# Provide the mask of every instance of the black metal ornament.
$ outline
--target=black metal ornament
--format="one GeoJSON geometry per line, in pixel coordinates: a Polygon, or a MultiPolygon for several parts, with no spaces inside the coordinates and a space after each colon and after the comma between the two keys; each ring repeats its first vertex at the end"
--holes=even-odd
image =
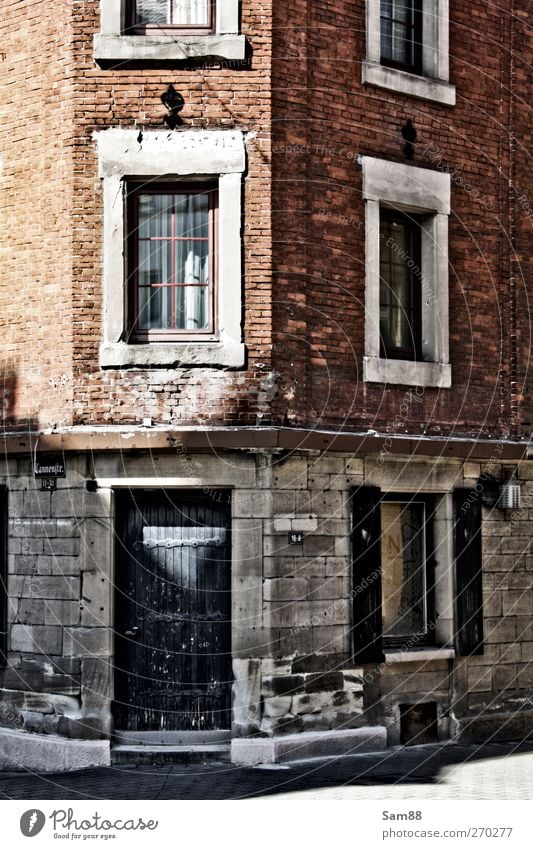
{"type": "Polygon", "coordinates": [[[182,110],[185,103],[183,96],[179,93],[176,90],[172,84],[170,84],[165,92],[161,96],[161,101],[168,110],[168,114],[164,117],[164,121],[170,129],[174,129],[177,126],[182,123],[182,119],[180,118],[178,113],[182,110]]]}
{"type": "Polygon", "coordinates": [[[415,149],[414,145],[417,139],[417,132],[413,124],[411,119],[408,119],[403,127],[401,131],[402,137],[406,142],[402,149],[404,155],[406,159],[411,160],[414,158],[415,153],[415,149]]]}

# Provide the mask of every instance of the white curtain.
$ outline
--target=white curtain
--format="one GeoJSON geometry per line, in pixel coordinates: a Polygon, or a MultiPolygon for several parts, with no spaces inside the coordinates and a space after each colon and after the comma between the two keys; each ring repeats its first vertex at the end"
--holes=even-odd
{"type": "Polygon", "coordinates": [[[184,26],[189,25],[208,25],[209,21],[209,6],[210,0],[172,0],[172,24],[184,26]]]}
{"type": "Polygon", "coordinates": [[[136,11],[137,23],[144,24],[165,24],[169,22],[169,0],[136,0],[136,11]]]}

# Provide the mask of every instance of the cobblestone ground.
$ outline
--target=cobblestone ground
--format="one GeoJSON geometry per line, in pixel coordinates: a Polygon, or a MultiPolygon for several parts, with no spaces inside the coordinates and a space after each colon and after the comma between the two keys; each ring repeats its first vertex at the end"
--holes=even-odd
{"type": "Polygon", "coordinates": [[[319,762],[303,762],[289,766],[244,768],[228,764],[177,766],[122,766],[57,775],[40,775],[24,773],[0,773],[0,799],[124,799],[231,800],[251,798],[276,799],[336,799],[343,800],[366,799],[531,799],[533,795],[533,743],[521,743],[463,747],[455,745],[399,748],[372,755],[363,755],[319,762]]]}

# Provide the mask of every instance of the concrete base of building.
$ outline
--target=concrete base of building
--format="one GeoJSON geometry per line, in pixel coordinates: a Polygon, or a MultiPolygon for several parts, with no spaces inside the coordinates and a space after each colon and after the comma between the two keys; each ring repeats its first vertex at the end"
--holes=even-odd
{"type": "Polygon", "coordinates": [[[244,765],[254,765],[268,763],[278,763],[315,758],[358,754],[379,751],[385,749],[387,744],[387,736],[385,727],[381,726],[330,732],[313,732],[267,738],[241,738],[233,739],[231,745],[231,759],[233,763],[244,765]]]}
{"type": "Polygon", "coordinates": [[[458,717],[456,721],[456,740],[462,744],[519,741],[529,740],[533,739],[533,710],[522,710],[517,712],[487,713],[472,716],[458,717]]]}
{"type": "Polygon", "coordinates": [[[13,731],[4,729],[0,731],[0,771],[28,771],[40,773],[66,772],[95,767],[110,766],[110,746],[109,741],[100,740],[96,741],[64,739],[54,735],[44,735],[13,731]]]}

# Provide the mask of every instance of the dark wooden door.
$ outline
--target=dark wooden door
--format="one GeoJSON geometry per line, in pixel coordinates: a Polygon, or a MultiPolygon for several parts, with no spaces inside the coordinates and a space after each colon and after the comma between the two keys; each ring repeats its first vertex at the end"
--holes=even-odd
{"type": "Polygon", "coordinates": [[[199,731],[229,729],[231,720],[231,676],[230,495],[223,491],[214,491],[209,494],[168,490],[164,491],[136,491],[117,495],[116,555],[115,686],[114,716],[116,728],[131,731],[199,731]]]}

